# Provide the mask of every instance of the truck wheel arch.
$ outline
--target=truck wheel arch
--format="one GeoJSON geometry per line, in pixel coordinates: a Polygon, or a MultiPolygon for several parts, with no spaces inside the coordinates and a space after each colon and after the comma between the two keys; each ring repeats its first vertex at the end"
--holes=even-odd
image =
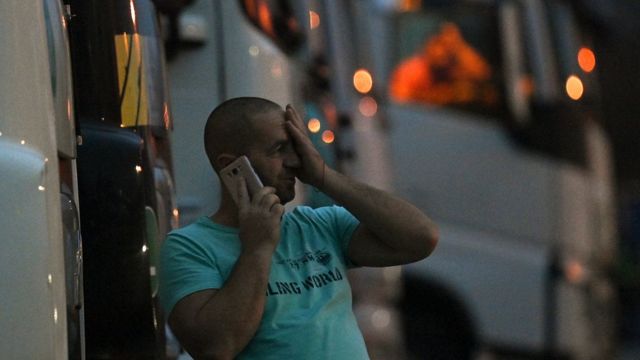
{"type": "Polygon", "coordinates": [[[398,304],[398,308],[401,314],[402,324],[406,345],[407,352],[414,358],[421,359],[471,359],[478,346],[477,334],[473,316],[460,296],[436,280],[431,278],[407,274],[405,273],[402,278],[403,291],[398,304]]]}

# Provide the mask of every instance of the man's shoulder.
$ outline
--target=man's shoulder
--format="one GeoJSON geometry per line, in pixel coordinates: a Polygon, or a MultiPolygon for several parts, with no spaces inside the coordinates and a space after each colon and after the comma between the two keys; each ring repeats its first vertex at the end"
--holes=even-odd
{"type": "Polygon", "coordinates": [[[206,217],[202,217],[190,224],[172,231],[168,233],[162,246],[162,251],[165,255],[186,254],[198,254],[209,257],[217,256],[215,254],[236,253],[239,246],[237,231],[239,230],[216,224],[206,217]]]}
{"type": "Polygon", "coordinates": [[[195,221],[191,223],[181,227],[173,230],[168,233],[168,237],[189,237],[207,230],[202,221],[201,217],[195,221]]]}
{"type": "Polygon", "coordinates": [[[299,221],[302,219],[317,218],[320,213],[320,208],[314,208],[304,205],[298,205],[285,215],[285,221],[299,221]]]}
{"type": "Polygon", "coordinates": [[[237,229],[230,228],[216,224],[206,217],[201,217],[192,223],[177,229],[173,230],[167,234],[167,241],[180,242],[200,242],[205,240],[210,241],[213,239],[224,237],[228,235],[232,235],[237,234],[237,229]]]}
{"type": "Polygon", "coordinates": [[[303,205],[299,205],[294,207],[290,214],[296,215],[309,216],[322,216],[326,214],[334,214],[348,211],[344,207],[337,205],[331,205],[319,207],[314,208],[309,206],[303,205]]]}
{"type": "Polygon", "coordinates": [[[334,205],[329,206],[314,208],[307,206],[297,206],[285,216],[285,222],[304,223],[312,223],[330,225],[334,224],[337,219],[347,214],[349,214],[347,210],[342,207],[334,205]]]}

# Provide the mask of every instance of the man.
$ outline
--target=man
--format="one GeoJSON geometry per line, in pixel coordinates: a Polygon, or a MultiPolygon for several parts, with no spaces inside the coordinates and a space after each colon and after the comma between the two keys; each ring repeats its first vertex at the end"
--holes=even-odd
{"type": "Polygon", "coordinates": [[[384,266],[404,264],[422,259],[432,253],[437,241],[437,228],[425,215],[412,205],[389,194],[345,177],[327,166],[308,137],[302,120],[290,105],[284,111],[275,103],[259,98],[236,98],[224,102],[212,112],[205,127],[205,149],[216,173],[241,155],[246,155],[265,186],[255,194],[249,194],[245,180],[239,181],[236,190],[238,205],[233,201],[228,190],[223,189],[220,206],[216,213],[170,234],[164,244],[161,259],[161,296],[170,326],[184,347],[197,359],[368,359],[366,348],[351,308],[351,292],[345,272],[351,266],[384,266]],[[284,215],[284,204],[294,199],[296,178],[319,189],[342,205],[315,209],[300,206],[284,215]]]}

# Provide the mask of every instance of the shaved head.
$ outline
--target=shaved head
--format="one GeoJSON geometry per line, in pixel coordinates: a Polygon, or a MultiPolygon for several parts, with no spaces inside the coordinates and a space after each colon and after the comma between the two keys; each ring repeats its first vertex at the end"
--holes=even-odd
{"type": "Polygon", "coordinates": [[[240,97],[227,100],[215,108],[209,116],[205,128],[204,136],[205,148],[206,153],[212,166],[216,172],[220,169],[216,161],[219,155],[226,153],[238,155],[245,154],[248,150],[254,139],[254,124],[256,120],[263,116],[276,112],[283,112],[282,108],[278,104],[266,99],[254,97],[240,97]]]}

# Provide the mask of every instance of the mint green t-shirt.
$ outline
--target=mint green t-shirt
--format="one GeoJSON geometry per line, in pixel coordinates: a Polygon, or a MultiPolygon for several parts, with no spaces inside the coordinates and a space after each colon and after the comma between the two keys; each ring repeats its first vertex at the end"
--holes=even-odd
{"type": "MultiPolygon", "coordinates": [[[[307,207],[298,207],[284,215],[281,225],[281,239],[272,258],[269,280],[265,292],[267,296],[264,315],[256,335],[243,351],[238,355],[237,359],[345,359],[352,360],[369,359],[363,338],[352,310],[352,295],[346,272],[349,266],[347,248],[351,237],[360,222],[342,207],[332,206],[315,209],[307,207]]],[[[160,265],[160,300],[167,315],[179,300],[196,291],[221,288],[229,276],[241,251],[237,229],[217,224],[205,216],[190,225],[171,232],[162,247],[160,265]]]]}

